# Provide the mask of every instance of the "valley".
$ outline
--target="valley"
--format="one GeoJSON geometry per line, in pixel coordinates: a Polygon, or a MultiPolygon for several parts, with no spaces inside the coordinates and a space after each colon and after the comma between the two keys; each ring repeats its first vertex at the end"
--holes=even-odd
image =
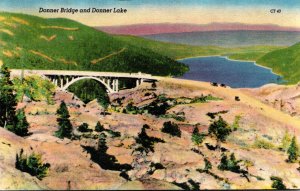
{"type": "MultiPolygon", "coordinates": [[[[77,190],[131,190],[135,189],[150,190],[255,189],[300,189],[300,151],[299,147],[300,133],[300,75],[299,42],[291,37],[282,38],[274,33],[278,40],[271,41],[273,36],[264,39],[261,44],[253,44],[243,41],[244,35],[239,31],[233,32],[243,37],[238,39],[239,46],[222,46],[197,39],[204,44],[186,44],[182,42],[164,42],[137,36],[108,34],[73,20],[62,18],[46,18],[16,13],[0,12],[0,182],[0,189],[77,190]],[[26,69],[10,72],[10,69],[26,69]],[[17,75],[10,75],[17,71],[17,75]]],[[[222,43],[236,44],[233,39],[223,39],[222,43]]],[[[251,38],[258,42],[259,38],[255,39],[259,32],[252,32],[251,38]]],[[[268,36],[267,32],[262,35],[268,36]]]]}

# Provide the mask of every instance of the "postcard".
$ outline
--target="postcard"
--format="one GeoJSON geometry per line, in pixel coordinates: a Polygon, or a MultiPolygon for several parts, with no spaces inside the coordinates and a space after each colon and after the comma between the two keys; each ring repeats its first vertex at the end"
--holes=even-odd
{"type": "Polygon", "coordinates": [[[300,1],[296,0],[209,0],[151,0],[1,0],[0,5],[0,190],[231,190],[300,189],[300,1]]]}

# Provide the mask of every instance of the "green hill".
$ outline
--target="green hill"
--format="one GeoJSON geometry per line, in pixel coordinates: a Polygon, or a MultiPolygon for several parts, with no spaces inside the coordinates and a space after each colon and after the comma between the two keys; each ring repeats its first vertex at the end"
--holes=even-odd
{"type": "Polygon", "coordinates": [[[171,58],[178,59],[189,57],[201,56],[220,55],[225,55],[232,59],[245,60],[250,60],[254,61],[256,60],[265,54],[271,51],[276,50],[284,47],[272,46],[258,46],[240,47],[228,48],[213,46],[195,46],[162,42],[146,39],[140,37],[130,36],[116,36],[114,37],[124,42],[129,43],[135,46],[148,48],[163,55],[167,56],[171,58]]]}
{"type": "Polygon", "coordinates": [[[292,84],[299,82],[300,78],[300,43],[296,43],[296,44],[287,48],[285,48],[273,51],[261,57],[257,62],[258,64],[266,66],[272,68],[274,72],[284,76],[285,80],[287,80],[287,83],[292,84]]]}
{"type": "Polygon", "coordinates": [[[48,19],[22,14],[0,12],[0,63],[4,63],[13,68],[42,69],[84,70],[103,71],[134,72],[139,72],[139,71],[156,75],[180,75],[189,70],[187,66],[172,59],[166,56],[161,55],[149,49],[138,47],[120,40],[115,37],[99,31],[74,21],[66,19],[48,19]]]}

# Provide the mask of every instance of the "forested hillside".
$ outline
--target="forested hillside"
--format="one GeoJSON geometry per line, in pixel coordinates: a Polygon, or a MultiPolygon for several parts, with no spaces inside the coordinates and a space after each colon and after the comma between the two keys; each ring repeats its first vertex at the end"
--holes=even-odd
{"type": "Polygon", "coordinates": [[[41,69],[87,70],[100,71],[139,72],[150,73],[156,75],[180,75],[187,71],[188,67],[168,57],[158,54],[147,48],[136,47],[128,43],[119,40],[112,36],[71,20],[58,18],[59,19],[46,19],[34,16],[1,12],[0,17],[0,63],[5,63],[12,68],[41,69]]]}

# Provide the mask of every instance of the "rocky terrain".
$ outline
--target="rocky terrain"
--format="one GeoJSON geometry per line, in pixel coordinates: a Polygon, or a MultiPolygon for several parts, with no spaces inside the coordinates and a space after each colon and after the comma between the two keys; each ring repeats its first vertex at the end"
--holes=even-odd
{"type": "Polygon", "coordinates": [[[243,91],[269,105],[279,110],[289,114],[292,116],[300,117],[300,84],[296,85],[289,85],[289,86],[273,84],[269,84],[264,86],[260,88],[248,89],[243,89],[243,91]]]}
{"type": "Polygon", "coordinates": [[[193,189],[197,188],[204,189],[270,189],[272,184],[271,176],[281,177],[287,188],[300,188],[300,180],[299,163],[286,163],[287,154],[284,150],[283,139],[285,134],[295,135],[300,141],[300,119],[294,116],[299,114],[299,97],[297,93],[297,86],[287,88],[283,86],[266,87],[254,90],[242,90],[213,86],[208,83],[168,78],[161,78],[155,89],[151,88],[151,84],[144,84],[137,90],[124,90],[117,94],[110,95],[112,106],[108,108],[107,112],[95,101],[85,104],[72,94],[67,92],[57,91],[54,98],[56,104],[50,105],[44,102],[34,102],[27,100],[17,106],[20,108],[25,107],[27,119],[30,124],[29,130],[32,134],[24,138],[18,136],[0,127],[0,189],[193,189]],[[115,157],[117,164],[131,166],[126,170],[104,169],[96,159],[97,155],[86,148],[97,148],[99,133],[95,131],[84,133],[78,132],[77,127],[83,123],[89,124],[89,128],[93,130],[98,121],[105,127],[107,154],[115,157]],[[15,168],[16,155],[22,147],[27,155],[33,152],[41,154],[43,161],[51,164],[49,172],[45,178],[40,180],[15,168]],[[208,134],[200,145],[195,145],[191,139],[194,128],[198,128],[200,132],[207,134],[209,125],[214,121],[206,114],[213,113],[222,117],[231,127],[235,127],[225,142],[221,143],[221,149],[215,149],[216,139],[208,134]],[[52,135],[58,129],[56,111],[61,101],[66,101],[71,117],[71,121],[74,128],[73,133],[78,137],[74,140],[58,138],[52,135]],[[171,107],[167,108],[166,114],[157,116],[144,112],[130,113],[127,106],[131,104],[136,109],[141,109],[157,100],[161,95],[169,102],[176,100],[178,104],[170,103],[171,107]],[[161,140],[153,144],[153,151],[143,152],[138,150],[137,138],[146,123],[150,127],[145,129],[147,136],[161,140]],[[233,153],[244,173],[218,169],[222,156],[233,153]],[[161,131],[163,124],[169,120],[179,125],[181,132],[181,137],[172,136],[161,131]],[[192,98],[209,95],[218,98],[201,102],[190,102],[192,98]],[[274,106],[273,101],[282,99],[285,103],[291,102],[295,107],[289,110],[287,103],[282,107],[274,106]],[[111,132],[120,132],[120,136],[115,136],[111,132]],[[212,165],[209,167],[207,160],[212,165]]]}

